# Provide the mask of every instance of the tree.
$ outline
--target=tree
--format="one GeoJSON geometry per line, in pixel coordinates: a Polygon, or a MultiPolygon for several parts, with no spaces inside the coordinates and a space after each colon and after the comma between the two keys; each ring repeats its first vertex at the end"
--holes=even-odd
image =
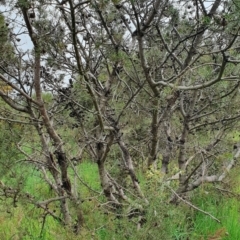
{"type": "MultiPolygon", "coordinates": [[[[230,156],[233,143],[229,138],[238,125],[239,114],[237,109],[239,80],[237,75],[238,69],[238,38],[239,26],[236,20],[238,6],[234,3],[216,0],[209,4],[205,1],[134,1],[44,1],[15,1],[12,9],[22,18],[20,34],[13,31],[8,40],[14,49],[14,61],[4,67],[5,55],[1,67],[5,75],[0,74],[1,81],[13,89],[15,93],[7,94],[0,89],[0,96],[12,109],[18,111],[34,128],[39,144],[41,160],[36,163],[43,175],[45,180],[57,195],[53,199],[43,200],[35,204],[46,210],[49,202],[60,202],[62,218],[51,212],[48,213],[66,225],[72,225],[74,217],[78,218],[76,229],[77,233],[83,224],[83,216],[77,187],[72,188],[72,180],[69,174],[69,168],[76,169],[74,165],[79,163],[80,159],[86,158],[97,164],[102,189],[110,207],[116,212],[124,208],[126,203],[137,208],[142,215],[144,206],[149,203],[141,188],[134,168],[140,166],[139,158],[144,160],[144,167],[160,169],[167,181],[178,180],[178,187],[171,201],[176,202],[179,197],[204,183],[221,181],[234,165],[240,153],[236,144],[236,153],[228,160],[223,157],[226,151],[230,156]],[[30,52],[24,51],[21,47],[21,32],[27,34],[33,46],[30,52]],[[70,131],[73,127],[76,133],[72,139],[61,137],[61,126],[70,131]],[[170,160],[177,161],[178,170],[175,175],[169,166],[170,160]],[[69,145],[73,145],[77,154],[66,151],[69,145]],[[44,100],[45,92],[52,96],[51,102],[44,100]],[[116,166],[116,160],[118,167],[111,171],[110,165],[116,166]]],[[[23,151],[30,162],[34,163],[30,155],[23,151]]]]}

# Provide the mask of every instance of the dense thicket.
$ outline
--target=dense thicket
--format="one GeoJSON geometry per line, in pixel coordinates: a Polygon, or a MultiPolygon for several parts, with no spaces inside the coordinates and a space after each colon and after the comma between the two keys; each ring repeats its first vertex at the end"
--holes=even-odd
{"type": "MultiPolygon", "coordinates": [[[[157,185],[165,187],[165,200],[174,204],[179,202],[191,191],[205,183],[221,182],[235,165],[240,153],[238,142],[239,112],[239,7],[237,2],[216,0],[211,2],[199,0],[189,1],[160,0],[136,1],[104,0],[76,1],[72,0],[58,1],[37,1],[19,0],[3,4],[1,10],[6,19],[0,19],[1,35],[0,77],[1,83],[0,96],[5,103],[1,105],[1,127],[13,125],[17,133],[12,141],[12,148],[16,158],[23,157],[25,166],[38,170],[43,183],[51,188],[51,196],[40,196],[34,191],[30,194],[28,202],[41,208],[55,219],[65,225],[74,226],[74,231],[79,233],[84,225],[83,193],[82,188],[87,186],[87,196],[94,197],[104,209],[119,216],[138,217],[138,227],[143,224],[144,215],[152,201],[147,189],[151,189],[153,182],[157,185]],[[90,188],[91,183],[83,181],[79,173],[87,160],[97,167],[98,171],[100,191],[90,188]],[[152,179],[146,182],[147,187],[142,185],[139,179],[140,172],[144,182],[146,175],[152,179]],[[49,205],[59,206],[58,210],[50,210],[49,205]]],[[[4,154],[0,154],[1,164],[7,158],[9,142],[5,144],[4,154]]],[[[22,198],[26,199],[26,194],[22,188],[22,198]]],[[[1,183],[4,192],[7,184],[1,183]]]]}

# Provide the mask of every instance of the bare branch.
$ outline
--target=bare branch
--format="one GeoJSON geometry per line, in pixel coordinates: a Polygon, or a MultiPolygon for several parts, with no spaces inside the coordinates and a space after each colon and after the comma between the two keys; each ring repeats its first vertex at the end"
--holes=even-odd
{"type": "Polygon", "coordinates": [[[179,196],[171,187],[167,186],[167,188],[169,188],[172,193],[180,200],[184,203],[191,207],[192,208],[208,216],[219,223],[220,223],[222,222],[211,214],[197,207],[191,203],[179,196]]]}

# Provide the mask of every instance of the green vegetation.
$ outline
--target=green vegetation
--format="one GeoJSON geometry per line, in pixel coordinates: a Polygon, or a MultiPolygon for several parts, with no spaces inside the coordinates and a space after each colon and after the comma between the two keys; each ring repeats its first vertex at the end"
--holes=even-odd
{"type": "Polygon", "coordinates": [[[238,1],[126,0],[77,1],[73,0],[54,1],[14,0],[0,2],[0,213],[0,239],[27,240],[81,239],[92,240],[218,240],[222,239],[239,240],[240,156],[240,117],[239,102],[240,42],[239,5],[238,1]]]}
{"type": "MultiPolygon", "coordinates": [[[[0,239],[46,239],[50,240],[61,239],[94,239],[103,240],[114,239],[118,240],[125,239],[160,239],[173,240],[195,239],[197,240],[208,239],[212,236],[219,236],[219,239],[234,240],[240,238],[239,219],[239,215],[240,205],[239,200],[240,192],[239,185],[240,181],[239,174],[239,169],[235,169],[234,177],[228,178],[226,185],[204,185],[192,193],[192,198],[191,202],[202,210],[212,215],[221,221],[220,224],[204,213],[197,211],[182,202],[178,207],[167,203],[168,199],[171,193],[166,185],[162,182],[155,183],[157,178],[159,181],[159,175],[146,173],[141,175],[141,179],[143,187],[148,189],[148,198],[150,205],[146,210],[142,223],[142,227],[137,231],[135,223],[139,217],[128,218],[126,213],[120,212],[118,217],[102,205],[101,200],[93,195],[89,194],[88,188],[84,185],[78,186],[81,190],[82,206],[85,217],[84,229],[79,236],[74,235],[70,229],[64,229],[61,224],[45,213],[42,209],[36,208],[32,205],[27,204],[21,199],[13,209],[11,198],[0,202],[1,216],[0,239]]],[[[30,169],[26,167],[21,169],[26,177],[22,191],[30,194],[36,194],[38,200],[51,197],[51,189],[47,188],[43,183],[39,171],[30,169]]],[[[101,191],[99,184],[97,169],[95,164],[85,161],[78,166],[78,172],[83,182],[96,191],[101,191]]],[[[13,177],[12,182],[17,181],[13,177]]]]}

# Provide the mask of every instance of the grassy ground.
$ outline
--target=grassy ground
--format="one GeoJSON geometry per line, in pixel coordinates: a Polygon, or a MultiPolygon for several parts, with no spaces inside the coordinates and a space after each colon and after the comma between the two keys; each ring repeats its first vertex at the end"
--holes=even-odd
{"type": "MultiPolygon", "coordinates": [[[[79,186],[79,191],[83,200],[82,206],[85,218],[85,224],[81,235],[76,236],[69,230],[65,229],[56,221],[52,217],[47,216],[43,225],[44,215],[44,211],[35,207],[20,201],[14,209],[10,198],[6,202],[4,198],[0,198],[0,239],[27,240],[41,240],[39,239],[53,240],[84,239],[109,240],[113,239],[118,240],[128,239],[133,240],[141,238],[143,240],[157,240],[161,239],[166,240],[188,240],[218,239],[235,240],[240,239],[240,228],[239,219],[240,205],[238,195],[233,196],[232,192],[238,194],[240,189],[239,184],[240,180],[237,170],[232,179],[228,179],[229,188],[229,192],[222,191],[221,188],[226,189],[227,186],[220,186],[207,185],[200,188],[192,194],[191,200],[195,205],[219,219],[221,223],[216,222],[208,216],[202,213],[189,208],[188,206],[182,203],[178,207],[167,204],[166,200],[167,196],[163,185],[157,185],[146,179],[141,175],[142,184],[148,194],[150,205],[146,214],[146,221],[138,232],[136,229],[137,218],[129,219],[127,217],[117,218],[101,206],[101,197],[99,198],[96,193],[90,193],[86,186],[82,185],[79,186]]],[[[51,191],[42,181],[40,174],[37,170],[31,170],[24,168],[26,177],[23,181],[25,192],[34,193],[38,201],[51,197],[51,191]]],[[[99,183],[97,169],[96,165],[89,162],[84,162],[79,165],[78,173],[80,178],[96,191],[101,191],[99,183]]]]}

